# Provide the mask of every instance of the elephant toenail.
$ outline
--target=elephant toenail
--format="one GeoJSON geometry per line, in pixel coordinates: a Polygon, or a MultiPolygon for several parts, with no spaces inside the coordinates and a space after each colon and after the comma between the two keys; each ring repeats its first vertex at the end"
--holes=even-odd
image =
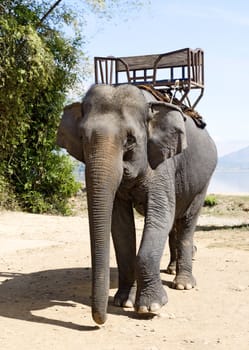
{"type": "Polygon", "coordinates": [[[148,308],[145,306],[140,306],[138,310],[138,313],[148,313],[148,308]]]}
{"type": "Polygon", "coordinates": [[[133,306],[133,304],[131,300],[128,300],[123,303],[123,307],[128,308],[132,308],[133,306]]]}
{"type": "Polygon", "coordinates": [[[188,290],[192,289],[192,285],[188,283],[187,282],[185,289],[188,290]]]}
{"type": "Polygon", "coordinates": [[[158,303],[152,303],[150,309],[151,312],[155,312],[159,310],[161,307],[158,303]]]}
{"type": "Polygon", "coordinates": [[[184,285],[180,284],[177,284],[176,287],[177,290],[184,290],[184,285]]]}

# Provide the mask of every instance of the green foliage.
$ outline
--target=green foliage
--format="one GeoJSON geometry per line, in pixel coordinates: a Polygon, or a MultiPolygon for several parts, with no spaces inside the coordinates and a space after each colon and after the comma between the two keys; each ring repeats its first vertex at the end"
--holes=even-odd
{"type": "Polygon", "coordinates": [[[1,169],[0,172],[0,209],[7,209],[9,210],[18,209],[18,203],[17,203],[15,195],[11,186],[6,180],[6,179],[2,174],[1,169]]]}
{"type": "Polygon", "coordinates": [[[217,199],[215,195],[209,195],[205,198],[204,205],[206,207],[212,207],[216,205],[217,205],[217,199]]]}
{"type": "Polygon", "coordinates": [[[68,198],[71,198],[80,188],[80,184],[75,182],[73,171],[74,167],[72,162],[68,156],[52,152],[43,159],[43,162],[39,162],[39,167],[36,163],[37,159],[42,159],[42,157],[36,157],[25,160],[25,170],[22,166],[22,169],[18,183],[17,189],[22,206],[33,213],[40,213],[47,212],[54,213],[59,212],[63,214],[70,214],[70,208],[68,204],[68,198]],[[25,179],[25,183],[22,183],[22,179],[25,179]]]}
{"type": "MultiPolygon", "coordinates": [[[[5,0],[2,7],[8,9],[0,17],[0,134],[0,196],[1,204],[9,208],[18,203],[21,208],[33,212],[60,212],[64,214],[68,212],[67,199],[76,193],[79,187],[72,176],[73,164],[65,155],[61,155],[55,151],[55,137],[67,91],[75,83],[77,74],[76,67],[80,59],[79,52],[80,39],[66,40],[60,32],[47,26],[37,28],[40,7],[34,2],[29,6],[25,0],[5,0]]],[[[70,17],[68,14],[67,23],[70,17]]]]}

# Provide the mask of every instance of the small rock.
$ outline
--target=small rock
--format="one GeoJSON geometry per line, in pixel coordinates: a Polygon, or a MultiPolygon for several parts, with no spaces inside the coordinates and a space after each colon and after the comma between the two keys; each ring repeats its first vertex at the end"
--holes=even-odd
{"type": "Polygon", "coordinates": [[[174,319],[176,318],[175,314],[171,313],[160,313],[155,317],[157,318],[161,318],[174,319]]]}
{"type": "Polygon", "coordinates": [[[125,328],[121,328],[119,332],[122,334],[126,334],[129,333],[129,330],[125,328]]]}
{"type": "Polygon", "coordinates": [[[191,339],[184,339],[183,342],[188,344],[192,344],[196,342],[195,341],[191,339]]]}
{"type": "Polygon", "coordinates": [[[232,288],[233,291],[241,292],[246,290],[246,287],[241,285],[239,285],[232,288]]]}

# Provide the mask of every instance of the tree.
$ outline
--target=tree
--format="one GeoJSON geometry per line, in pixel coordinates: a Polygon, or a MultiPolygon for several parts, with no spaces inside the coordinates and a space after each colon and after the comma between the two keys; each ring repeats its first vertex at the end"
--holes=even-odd
{"type": "Polygon", "coordinates": [[[98,12],[100,16],[110,16],[111,10],[115,11],[115,7],[118,3],[129,6],[137,6],[137,2],[130,0],[87,0],[77,2],[77,11],[73,12],[72,2],[68,0],[53,1],[39,0],[30,1],[22,0],[2,0],[0,6],[0,200],[4,206],[11,207],[15,202],[23,209],[34,212],[58,212],[66,213],[68,209],[67,203],[69,198],[80,189],[73,176],[73,164],[69,157],[60,153],[55,144],[56,133],[62,109],[66,99],[67,93],[74,86],[77,81],[82,81],[87,70],[86,59],[82,51],[84,36],[82,29],[84,18],[89,10],[98,12]]]}
{"type": "MultiPolygon", "coordinates": [[[[55,146],[55,138],[61,112],[68,88],[72,87],[76,79],[76,72],[75,68],[79,59],[79,52],[80,38],[75,35],[73,40],[63,38],[60,32],[45,25],[38,27],[40,12],[40,6],[35,2],[28,6],[24,0],[3,1],[4,8],[0,21],[0,41],[1,61],[0,82],[1,86],[0,97],[0,188],[2,201],[10,205],[9,196],[16,199],[21,208],[34,212],[54,211],[67,212],[67,201],[79,188],[72,174],[73,166],[68,157],[59,153],[55,146]]],[[[69,21],[71,13],[63,11],[63,16],[69,21]]]]}

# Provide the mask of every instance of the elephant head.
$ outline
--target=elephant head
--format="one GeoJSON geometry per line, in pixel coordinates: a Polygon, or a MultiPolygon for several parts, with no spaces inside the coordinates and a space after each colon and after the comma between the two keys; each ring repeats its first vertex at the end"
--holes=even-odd
{"type": "Polygon", "coordinates": [[[132,181],[140,176],[145,176],[149,166],[155,168],[165,159],[171,157],[180,152],[186,147],[185,136],[184,118],[179,110],[163,103],[154,102],[148,103],[140,90],[132,85],[124,85],[117,87],[102,85],[90,87],[82,103],[77,103],[65,108],[61,123],[58,131],[57,144],[62,147],[66,148],[71,155],[85,163],[86,167],[86,181],[92,257],[92,314],[95,321],[100,324],[105,323],[109,289],[109,247],[113,204],[117,190],[122,181],[132,181]]]}

